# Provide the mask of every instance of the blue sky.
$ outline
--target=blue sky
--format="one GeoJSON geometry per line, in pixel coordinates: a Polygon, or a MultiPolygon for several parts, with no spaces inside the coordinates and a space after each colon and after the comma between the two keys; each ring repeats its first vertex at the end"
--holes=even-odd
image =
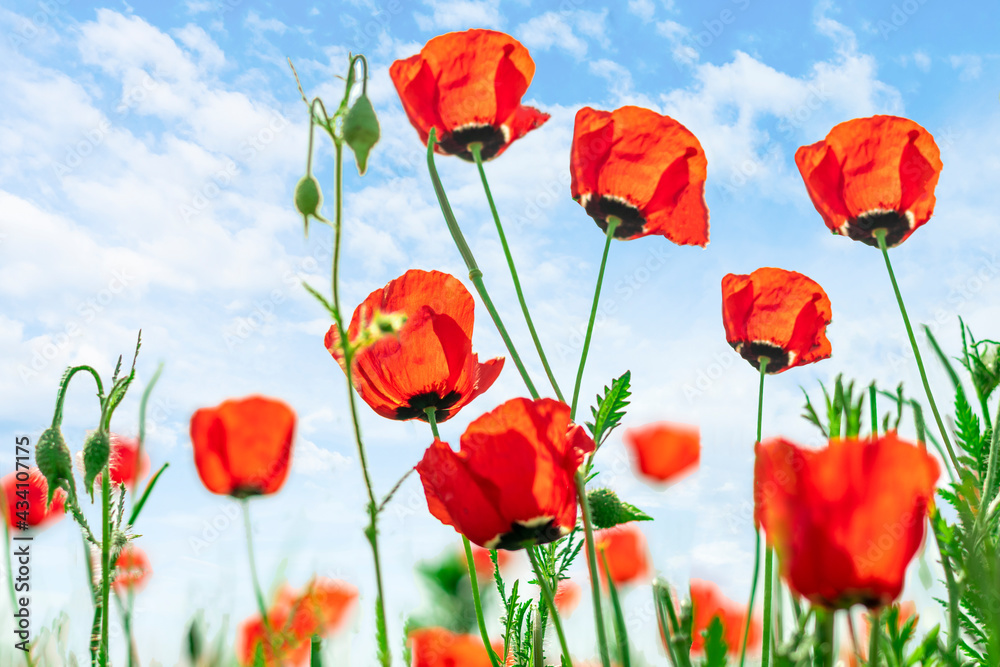
{"type": "MultiPolygon", "coordinates": [[[[914,320],[930,323],[954,351],[960,313],[980,337],[996,337],[1000,314],[996,184],[1000,175],[1000,65],[995,40],[998,17],[991,3],[948,4],[936,0],[805,2],[631,0],[610,6],[587,0],[426,0],[415,2],[268,3],[248,0],[94,4],[8,0],[0,10],[0,388],[4,433],[38,435],[49,420],[58,379],[66,365],[89,362],[108,375],[118,354],[129,354],[139,327],[145,341],[137,370],[144,384],[162,359],[167,368],[154,396],[149,445],[154,464],[172,463],[138,526],[156,575],[138,602],[137,627],[144,656],[175,664],[187,620],[201,607],[216,629],[228,614],[231,627],[254,609],[234,504],[202,489],[194,468],[186,426],[193,410],[231,397],[260,392],[287,400],[300,416],[293,471],[281,494],[253,502],[260,569],[269,579],[281,566],[294,586],[314,572],[350,580],[362,590],[356,626],[334,649],[364,665],[370,658],[372,573],[363,537],[363,490],[346,417],[342,375],[321,344],[328,322],[297,282],[322,286],[328,274],[330,233],[317,227],[304,241],[290,194],[304,167],[308,122],[284,58],[292,57],[308,93],[336,101],[348,51],[364,52],[373,64],[369,91],[384,133],[364,179],[348,168],[343,298],[350,305],[411,267],[465,274],[436,207],[416,133],[407,123],[386,72],[391,61],[414,54],[432,36],[451,30],[488,26],[515,35],[529,48],[538,67],[525,100],[553,117],[487,167],[541,335],[564,387],[572,382],[603,242],[599,229],[570,198],[567,167],[573,115],[580,106],[645,105],[679,119],[700,138],[708,156],[711,241],[707,249],[678,248],[658,236],[614,245],[583,394],[589,399],[612,378],[631,368],[636,396],[625,426],[663,419],[701,424],[704,460],[699,473],[662,493],[632,480],[618,433],[598,457],[605,482],[658,519],[647,529],[657,569],[682,587],[691,575],[716,581],[734,598],[745,598],[751,570],[752,530],[749,513],[756,375],[724,342],[718,286],[723,275],[769,265],[801,271],[823,284],[833,302],[832,359],[768,379],[764,433],[817,441],[799,417],[802,385],[812,391],[841,372],[866,384],[919,386],[880,256],[870,248],[830,235],[810,203],[791,157],[798,146],[820,140],[836,122],[876,113],[905,114],[935,134],[944,160],[935,217],[892,255],[914,320]]],[[[421,601],[410,570],[414,562],[457,545],[454,533],[428,516],[416,479],[409,481],[383,522],[392,632],[421,601]]],[[[530,360],[528,340],[474,168],[456,159],[437,160],[449,195],[517,343],[530,360]]],[[[35,611],[41,623],[68,611],[77,653],[83,648],[88,604],[79,538],[67,519],[37,540],[35,611]]],[[[385,422],[363,406],[362,418],[378,489],[385,492],[430,442],[425,425],[385,422]]],[[[453,444],[471,418],[524,390],[511,364],[494,387],[441,430],[453,444]]],[[[91,388],[73,385],[65,426],[75,450],[96,419],[91,388]]],[[[647,588],[626,596],[636,620],[635,640],[658,665],[647,588]]],[[[503,354],[502,343],[480,308],[474,348],[485,357],[503,354]]],[[[119,410],[114,431],[135,433],[138,391],[119,410]]],[[[331,151],[325,145],[317,155],[318,176],[331,193],[331,151]]],[[[590,642],[584,607],[568,623],[579,642],[590,642]]],[[[913,571],[909,595],[928,599],[913,571]]],[[[13,469],[13,451],[0,469],[13,469]]]]}

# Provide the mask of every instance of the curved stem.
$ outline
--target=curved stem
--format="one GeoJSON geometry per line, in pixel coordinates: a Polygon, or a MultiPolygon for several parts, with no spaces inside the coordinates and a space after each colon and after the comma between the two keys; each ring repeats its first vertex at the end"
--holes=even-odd
{"type": "Polygon", "coordinates": [[[434,156],[434,147],[436,143],[436,130],[432,127],[427,142],[428,147],[427,160],[429,172],[438,202],[447,226],[469,272],[470,279],[476,288],[521,376],[533,398],[538,398],[539,395],[529,376],[489,295],[482,280],[483,276],[467,243],[452,210],[435,165],[434,156]]]}
{"type": "Polygon", "coordinates": [[[255,560],[252,536],[252,529],[249,511],[249,501],[244,497],[240,502],[243,516],[248,556],[251,576],[258,608],[266,634],[270,635],[271,629],[265,599],[260,585],[255,560]]]}
{"type": "Polygon", "coordinates": [[[72,378],[77,372],[86,371],[90,373],[94,378],[97,385],[98,395],[101,406],[103,415],[104,409],[104,393],[102,381],[100,376],[94,368],[88,365],[81,365],[67,369],[60,383],[57,395],[57,400],[52,423],[53,428],[61,426],[63,407],[66,393],[70,382],[72,378]]]}
{"type": "Polygon", "coordinates": [[[604,624],[600,585],[600,577],[598,572],[593,529],[589,505],[583,476],[578,471],[575,476],[575,481],[583,520],[591,585],[596,630],[600,657],[603,667],[610,667],[611,663],[604,624]]]}
{"type": "Polygon", "coordinates": [[[922,359],[890,261],[885,240],[886,234],[886,229],[878,229],[873,232],[883,256],[910,343],[916,362],[926,396],[930,405],[941,436],[955,470],[961,469],[946,429],[931,391],[922,359]]]}
{"type": "MultiPolygon", "coordinates": [[[[756,591],[760,568],[761,542],[761,529],[755,525],[755,542],[754,563],[747,617],[743,635],[740,659],[740,667],[744,666],[750,628],[752,623],[753,611],[756,595],[756,591]]],[[[762,433],[762,423],[764,379],[766,374],[766,369],[770,359],[764,355],[758,358],[760,370],[759,377],[756,440],[757,444],[761,441],[762,433]]]]}
{"type": "Polygon", "coordinates": [[[109,663],[109,613],[110,575],[111,523],[110,519],[111,511],[111,493],[109,469],[106,465],[101,475],[102,484],[102,550],[101,565],[102,569],[101,598],[101,640],[99,654],[101,667],[106,667],[109,663]]]}
{"type": "Polygon", "coordinates": [[[481,153],[481,144],[476,142],[470,145],[470,149],[475,160],[503,250],[511,275],[517,297],[533,342],[541,361],[546,374],[558,400],[565,403],[565,399],[559,387],[546,356],[531,317],[523,292],[517,271],[488,182],[483,164],[481,153]]]}
{"type": "Polygon", "coordinates": [[[571,406],[571,419],[575,418],[582,381],[597,312],[610,245],[616,229],[622,221],[614,216],[608,216],[607,220],[606,239],[592,306],[579,367],[576,378],[571,406]]]}
{"type": "Polygon", "coordinates": [[[484,619],[476,569],[471,545],[467,537],[462,535],[463,544],[467,562],[467,565],[473,597],[474,607],[478,625],[483,643],[493,667],[499,667],[500,664],[490,642],[484,619]]]}
{"type": "Polygon", "coordinates": [[[526,550],[544,599],[549,610],[551,619],[559,641],[564,665],[572,665],[571,655],[569,651],[562,625],[554,600],[553,592],[544,571],[541,567],[533,546],[529,546],[526,550]]]}

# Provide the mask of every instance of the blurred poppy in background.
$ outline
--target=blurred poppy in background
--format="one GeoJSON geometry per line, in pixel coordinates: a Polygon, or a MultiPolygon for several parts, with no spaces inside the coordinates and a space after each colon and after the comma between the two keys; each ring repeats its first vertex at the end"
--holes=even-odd
{"type": "Polygon", "coordinates": [[[145,552],[136,546],[129,543],[121,552],[115,564],[115,568],[113,585],[116,590],[122,593],[131,591],[137,592],[144,588],[152,572],[151,564],[145,552]]]}
{"type": "Polygon", "coordinates": [[[627,429],[622,438],[632,455],[633,467],[637,469],[639,476],[647,481],[664,484],[676,481],[689,473],[698,466],[700,459],[700,435],[697,427],[666,422],[657,422],[634,428],[627,429]]]}
{"type": "Polygon", "coordinates": [[[705,246],[708,242],[708,211],[704,196],[707,162],[703,148],[695,136],[676,120],[645,108],[626,106],[610,112],[584,107],[576,114],[570,161],[572,198],[581,204],[602,229],[606,230],[608,216],[614,216],[621,221],[614,234],[617,239],[631,239],[654,234],[664,236],[676,244],[705,246]]]}
{"type": "MultiPolygon", "coordinates": [[[[492,663],[479,635],[457,634],[440,627],[430,627],[411,630],[408,636],[408,643],[411,653],[411,667],[491,667],[492,663]]],[[[493,645],[498,654],[502,653],[503,644],[493,645]]]]}
{"type": "MultiPolygon", "coordinates": [[[[477,575],[481,579],[493,580],[495,568],[492,559],[490,550],[480,547],[477,545],[472,545],[473,560],[477,575]]],[[[497,565],[502,572],[507,566],[513,557],[511,552],[501,550],[497,552],[497,565]]],[[[464,549],[463,548],[461,559],[464,564],[465,560],[464,549]]]]}
{"type": "Polygon", "coordinates": [[[582,591],[580,585],[570,579],[564,579],[559,582],[554,595],[554,603],[561,617],[566,618],[570,616],[577,607],[581,599],[582,591]]]}
{"type": "Polygon", "coordinates": [[[826,327],[832,320],[832,308],[829,298],[818,283],[799,273],[765,266],[747,275],[727,274],[722,281],[722,313],[727,342],[755,368],[759,369],[761,356],[768,358],[766,373],[771,374],[831,357],[832,347],[826,336],[826,327]]]}
{"type": "Polygon", "coordinates": [[[437,440],[428,448],[417,467],[431,514],[481,547],[516,550],[529,545],[550,542],[569,533],[576,524],[577,504],[574,476],[586,454],[594,450],[594,443],[581,428],[570,428],[570,407],[556,400],[516,398],[508,401],[473,421],[461,436],[459,453],[454,452],[447,443],[437,440]]]}
{"type": "Polygon", "coordinates": [[[755,518],[779,556],[782,576],[794,592],[821,606],[839,610],[858,603],[873,608],[893,602],[902,590],[906,568],[924,540],[926,518],[940,471],[937,461],[921,448],[899,439],[892,431],[877,439],[833,439],[824,450],[804,449],[780,438],[758,444],[755,469],[755,518]]]}
{"type": "Polygon", "coordinates": [[[64,516],[64,506],[67,493],[61,488],[56,490],[51,504],[47,508],[48,484],[38,467],[6,475],[0,481],[4,498],[7,524],[13,530],[40,529],[64,516]],[[27,480],[19,481],[18,474],[22,474],[22,479],[26,476],[27,480]]]}
{"type": "Polygon", "coordinates": [[[203,483],[210,492],[239,498],[276,493],[281,488],[288,474],[296,416],[291,408],[281,401],[260,396],[253,396],[243,399],[230,399],[213,408],[203,408],[196,411],[191,419],[190,432],[197,470],[203,483]]]}
{"type": "Polygon", "coordinates": [[[431,128],[436,128],[437,153],[456,155],[470,162],[474,159],[469,147],[473,143],[481,144],[481,157],[486,161],[503,153],[511,143],[546,122],[550,116],[534,108],[522,105],[521,100],[533,77],[535,66],[526,48],[510,35],[491,30],[475,29],[441,35],[430,40],[417,55],[393,62],[389,71],[407,116],[425,145],[431,128]]]}
{"type": "Polygon", "coordinates": [[[113,433],[109,435],[110,442],[109,471],[110,479],[113,485],[123,484],[129,489],[148,474],[150,466],[150,459],[145,451],[139,452],[139,442],[137,438],[130,438],[113,433]]]}
{"type": "Polygon", "coordinates": [[[635,523],[631,522],[596,532],[594,540],[601,571],[603,573],[605,560],[612,580],[616,586],[641,583],[652,575],[646,538],[635,523]]]}
{"type": "MultiPolygon", "coordinates": [[[[735,655],[741,654],[744,631],[746,627],[747,615],[746,608],[726,598],[715,583],[693,578],[690,582],[690,592],[693,616],[692,639],[692,651],[699,652],[704,650],[705,640],[703,634],[709,627],[713,619],[718,617],[723,627],[723,634],[728,653],[735,655]]],[[[760,648],[762,634],[760,620],[753,618],[747,640],[747,650],[760,648]]]]}
{"type": "MultiPolygon", "coordinates": [[[[472,349],[474,302],[472,296],[456,277],[437,271],[411,270],[372,293],[355,309],[348,331],[349,340],[356,341],[375,313],[396,313],[407,318],[396,335],[384,334],[356,351],[352,364],[353,381],[360,396],[379,415],[394,420],[427,419],[425,409],[434,407],[436,422],[446,421],[493,384],[502,369],[504,360],[501,356],[481,363],[472,349]]],[[[346,365],[335,324],[326,334],[325,346],[343,369],[346,365]]]]}
{"type": "Polygon", "coordinates": [[[797,149],[795,160],[814,205],[831,231],[876,247],[873,230],[885,228],[887,247],[897,246],[931,218],[935,203],[935,189],[942,167],[939,150],[931,134],[914,121],[896,116],[877,115],[872,117],[855,119],[836,125],[822,141],[797,149]]]}

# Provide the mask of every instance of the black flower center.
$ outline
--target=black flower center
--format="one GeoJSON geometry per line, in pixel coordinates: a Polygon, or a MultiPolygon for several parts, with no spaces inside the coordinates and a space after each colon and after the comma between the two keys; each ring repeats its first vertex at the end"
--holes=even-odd
{"type": "Polygon", "coordinates": [[[538,520],[526,523],[514,522],[510,531],[499,536],[498,540],[495,545],[489,545],[494,549],[518,550],[527,546],[542,544],[552,542],[562,537],[566,534],[564,530],[555,524],[555,519],[551,518],[543,522],[538,520]]]}
{"type": "Polygon", "coordinates": [[[587,201],[585,207],[587,213],[593,218],[600,228],[606,232],[607,228],[607,217],[616,216],[621,222],[614,232],[615,238],[624,239],[631,238],[641,233],[646,222],[639,209],[617,197],[607,196],[598,197],[590,197],[587,201]]]}
{"type": "Polygon", "coordinates": [[[764,341],[755,341],[753,342],[741,342],[731,343],[732,347],[755,368],[759,370],[760,366],[760,357],[766,357],[768,361],[766,373],[770,374],[777,373],[785,369],[791,364],[792,360],[790,353],[778,346],[764,341]]]}
{"type": "Polygon", "coordinates": [[[445,152],[458,156],[466,161],[475,162],[472,153],[468,148],[470,144],[477,143],[481,145],[481,156],[484,161],[494,157],[505,144],[506,138],[501,128],[488,125],[470,125],[455,130],[449,135],[447,135],[438,143],[445,152]]]}
{"type": "Polygon", "coordinates": [[[853,239],[874,247],[878,247],[878,243],[873,233],[876,229],[886,229],[886,245],[891,248],[901,243],[906,234],[910,232],[912,227],[911,218],[897,211],[889,211],[879,210],[865,213],[849,221],[841,228],[841,232],[853,239]]]}
{"type": "Polygon", "coordinates": [[[416,418],[427,422],[426,408],[436,408],[435,417],[437,422],[442,422],[450,416],[450,408],[454,406],[462,396],[458,391],[452,391],[443,397],[436,392],[427,392],[410,397],[408,406],[403,406],[396,409],[395,420],[408,420],[416,418]]]}

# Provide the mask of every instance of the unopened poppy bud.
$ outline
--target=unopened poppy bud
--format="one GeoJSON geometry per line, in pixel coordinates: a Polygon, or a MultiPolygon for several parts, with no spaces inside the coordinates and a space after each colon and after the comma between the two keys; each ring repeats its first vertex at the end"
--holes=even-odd
{"type": "Polygon", "coordinates": [[[310,216],[319,218],[319,210],[322,204],[322,194],[319,184],[311,174],[307,174],[297,184],[294,195],[294,200],[295,206],[299,213],[303,215],[306,236],[308,234],[308,224],[310,216]]]}
{"type": "Polygon", "coordinates": [[[61,481],[66,480],[72,488],[76,488],[73,479],[71,453],[59,428],[54,426],[43,432],[37,441],[35,457],[39,470],[46,479],[48,490],[46,504],[50,505],[61,481]]]}
{"type": "Polygon", "coordinates": [[[85,474],[84,481],[84,486],[92,496],[94,480],[107,464],[110,456],[110,441],[109,434],[102,430],[97,430],[89,435],[84,443],[83,456],[85,474]]]}
{"type": "Polygon", "coordinates": [[[372,105],[366,95],[362,94],[355,102],[345,118],[343,129],[344,139],[354,152],[359,173],[363,175],[366,171],[368,156],[372,147],[376,144],[380,137],[380,132],[378,120],[372,105]]]}
{"type": "Polygon", "coordinates": [[[605,488],[589,490],[587,497],[591,512],[593,525],[599,529],[611,528],[615,526],[633,521],[647,521],[653,519],[636,507],[619,499],[613,490],[605,488]]]}

